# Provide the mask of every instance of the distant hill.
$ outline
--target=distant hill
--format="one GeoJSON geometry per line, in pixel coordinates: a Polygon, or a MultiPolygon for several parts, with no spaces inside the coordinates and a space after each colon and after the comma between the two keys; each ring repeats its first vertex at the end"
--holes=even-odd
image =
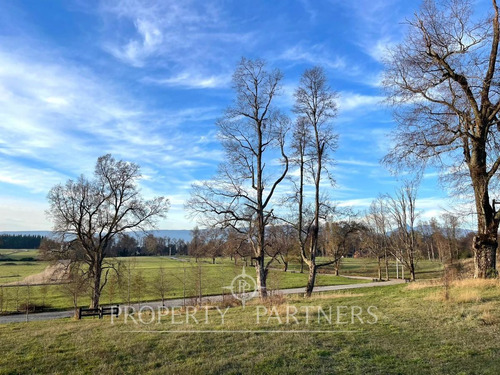
{"type": "MultiPolygon", "coordinates": [[[[191,230],[153,230],[146,232],[152,234],[158,237],[169,237],[173,239],[181,239],[187,242],[191,241],[191,230]]],[[[0,231],[0,235],[2,234],[17,235],[38,235],[48,237],[52,234],[50,231],[0,231]]],[[[141,238],[145,235],[141,232],[135,232],[137,237],[141,238]]]]}

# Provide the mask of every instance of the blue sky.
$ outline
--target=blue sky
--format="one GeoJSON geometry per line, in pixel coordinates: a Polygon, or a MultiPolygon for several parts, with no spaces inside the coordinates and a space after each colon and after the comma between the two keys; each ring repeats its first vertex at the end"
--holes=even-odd
{"type": "MultiPolygon", "coordinates": [[[[29,1],[5,0],[0,3],[0,230],[49,230],[51,225],[44,212],[47,208],[46,195],[51,186],[82,174],[91,174],[97,157],[107,153],[141,165],[144,176],[140,183],[144,196],[167,195],[172,205],[168,218],[159,224],[160,229],[190,229],[195,225],[186,215],[183,207],[192,183],[212,176],[223,155],[216,138],[215,121],[232,101],[231,76],[240,57],[261,58],[284,73],[282,93],[276,102],[287,113],[293,104],[293,92],[304,69],[319,65],[325,68],[332,88],[339,92],[339,113],[334,125],[340,137],[333,174],[338,184],[329,194],[342,205],[364,210],[378,194],[392,193],[398,182],[379,162],[390,146],[388,136],[393,126],[390,111],[381,104],[383,93],[380,86],[382,69],[381,60],[387,46],[400,41],[404,34],[403,21],[417,9],[419,2],[399,0],[365,1],[318,0],[286,1],[142,1],[134,0],[102,1],[29,1]]],[[[437,182],[436,174],[430,171],[423,178],[418,204],[424,219],[438,215],[448,204],[446,191],[437,182]]]]}

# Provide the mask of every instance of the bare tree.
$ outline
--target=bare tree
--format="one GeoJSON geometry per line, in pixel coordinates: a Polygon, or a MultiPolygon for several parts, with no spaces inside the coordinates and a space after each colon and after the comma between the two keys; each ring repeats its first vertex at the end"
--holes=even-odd
{"type": "Polygon", "coordinates": [[[205,240],[204,245],[203,255],[211,258],[213,264],[216,264],[216,258],[222,256],[224,250],[225,244],[227,237],[226,231],[219,228],[210,228],[203,231],[203,236],[205,240]]]}
{"type": "Polygon", "coordinates": [[[475,266],[475,277],[485,278],[496,275],[496,255],[500,214],[490,196],[491,189],[497,184],[500,161],[499,124],[500,98],[499,91],[500,71],[497,67],[500,31],[499,24],[499,12],[496,1],[492,0],[491,14],[481,19],[472,14],[472,1],[438,1],[426,0],[414,18],[407,22],[409,28],[405,41],[393,48],[388,59],[384,83],[390,99],[395,106],[395,117],[398,123],[393,149],[384,159],[386,163],[410,165],[432,163],[446,173],[452,173],[452,181],[457,181],[460,187],[471,186],[474,196],[478,231],[473,243],[475,266]]]}
{"type": "Polygon", "coordinates": [[[279,89],[283,74],[277,70],[267,71],[265,62],[261,60],[250,60],[243,58],[233,75],[233,87],[236,92],[236,99],[233,106],[229,107],[222,118],[217,121],[219,133],[226,155],[226,161],[220,165],[217,176],[211,181],[206,181],[200,185],[193,185],[192,197],[186,206],[208,226],[230,228],[246,236],[252,248],[254,264],[256,268],[257,284],[261,298],[267,297],[266,280],[269,266],[273,259],[267,255],[266,227],[273,221],[273,197],[279,184],[284,180],[288,170],[288,158],[285,152],[285,136],[290,121],[272,106],[279,89]],[[273,166],[275,159],[280,159],[280,166],[273,166]]]}
{"type": "Polygon", "coordinates": [[[290,260],[293,257],[297,254],[298,246],[297,248],[298,243],[297,242],[294,228],[288,225],[279,225],[273,224],[269,229],[269,240],[273,255],[278,257],[276,258],[283,263],[283,271],[287,272],[290,260]]]}
{"type": "Polygon", "coordinates": [[[416,223],[417,215],[415,203],[417,194],[417,181],[406,181],[400,189],[392,196],[387,196],[387,208],[393,225],[391,247],[392,254],[409,270],[413,281],[416,279],[415,270],[416,257],[418,248],[417,243],[416,223]]]}
{"type": "Polygon", "coordinates": [[[90,289],[89,280],[86,272],[81,262],[73,262],[69,265],[68,274],[68,282],[61,284],[61,286],[63,293],[71,298],[73,304],[74,310],[74,316],[78,316],[78,301],[80,297],[88,293],[90,289]]]}
{"type": "Polygon", "coordinates": [[[152,285],[155,292],[156,292],[160,295],[162,303],[162,306],[164,306],[165,299],[167,291],[170,286],[168,280],[166,271],[164,266],[162,265],[161,264],[154,279],[153,285],[152,285]]]}
{"type": "Polygon", "coordinates": [[[237,263],[237,257],[239,257],[245,262],[245,266],[249,265],[248,264],[248,260],[252,255],[252,249],[251,249],[248,241],[247,236],[234,230],[230,228],[227,231],[227,238],[225,242],[224,250],[224,254],[234,258],[235,266],[237,263]]]}
{"type": "Polygon", "coordinates": [[[138,164],[115,160],[110,154],[98,158],[92,180],[81,175],[76,181],[69,179],[64,186],[60,184],[53,187],[48,194],[48,198],[50,205],[48,212],[54,223],[54,231],[62,238],[70,239],[68,246],[63,246],[60,256],[64,258],[72,257],[71,253],[78,250],[81,254],[81,260],[87,264],[87,275],[92,281],[92,291],[91,308],[98,308],[100,296],[106,283],[109,271],[114,267],[113,263],[104,261],[108,250],[114,237],[128,230],[137,229],[144,230],[154,225],[157,218],[165,216],[169,205],[168,200],[163,197],[159,197],[146,201],[141,196],[136,183],[141,176],[138,164]]]}
{"type": "Polygon", "coordinates": [[[332,128],[331,121],[336,116],[336,93],[331,90],[327,83],[326,75],[321,67],[315,67],[305,71],[300,80],[300,84],[295,93],[295,100],[294,111],[298,116],[294,133],[294,161],[299,169],[299,180],[296,184],[296,199],[298,207],[297,229],[302,259],[309,266],[309,275],[306,290],[306,295],[311,296],[315,283],[317,269],[335,261],[317,264],[320,219],[326,219],[329,209],[326,198],[321,192],[321,184],[328,175],[328,166],[332,162],[330,153],[336,149],[337,143],[337,137],[332,128]],[[304,190],[304,185],[309,181],[313,182],[314,190],[313,197],[309,206],[304,190]]]}
{"type": "Polygon", "coordinates": [[[160,255],[161,250],[159,238],[150,233],[144,237],[142,241],[143,241],[143,248],[146,254],[151,255],[160,255]]]}
{"type": "Polygon", "coordinates": [[[389,242],[389,214],[386,203],[382,197],[377,197],[371,204],[365,219],[367,226],[367,231],[365,231],[365,246],[367,246],[371,254],[372,254],[377,258],[378,266],[378,277],[380,281],[382,278],[382,273],[381,260],[384,259],[386,281],[389,280],[388,254],[389,242]]]}
{"type": "Polygon", "coordinates": [[[320,237],[323,243],[324,249],[324,255],[328,257],[331,260],[320,264],[330,264],[333,262],[335,266],[335,275],[339,277],[339,272],[342,259],[348,255],[349,251],[353,248],[359,233],[365,229],[364,225],[360,223],[352,218],[335,222],[326,222],[323,229],[320,234],[320,237]]]}
{"type": "Polygon", "coordinates": [[[202,232],[197,226],[191,230],[191,240],[188,244],[188,255],[192,257],[195,257],[195,261],[198,262],[198,258],[202,256],[203,255],[204,245],[204,237],[202,232]]]}

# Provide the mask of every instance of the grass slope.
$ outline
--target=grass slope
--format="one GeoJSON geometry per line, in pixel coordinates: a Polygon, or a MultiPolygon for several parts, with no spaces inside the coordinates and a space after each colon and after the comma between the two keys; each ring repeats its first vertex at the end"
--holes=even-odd
{"type": "Polygon", "coordinates": [[[230,308],[225,316],[225,324],[221,324],[217,310],[209,310],[210,324],[174,324],[166,317],[160,324],[143,325],[105,320],[88,319],[81,321],[68,320],[5,325],[0,327],[0,341],[3,345],[0,360],[0,374],[33,373],[69,373],[90,374],[95,372],[110,374],[128,373],[173,374],[253,374],[257,373],[284,374],[497,374],[500,367],[500,343],[498,339],[500,324],[500,286],[498,282],[473,282],[458,282],[449,288],[447,301],[444,286],[431,284],[401,285],[314,296],[310,301],[296,296],[277,299],[273,305],[267,304],[269,312],[274,307],[279,314],[283,314],[288,304],[302,309],[306,306],[320,306],[325,310],[332,306],[359,306],[365,310],[370,306],[377,306],[378,321],[374,324],[362,324],[357,320],[352,324],[346,317],[347,324],[329,324],[324,321],[304,324],[304,311],[299,314],[300,324],[280,322],[275,319],[261,320],[261,324],[256,324],[256,302],[243,309],[239,307],[230,308]],[[231,333],[226,330],[274,331],[272,333],[231,333]],[[336,333],[303,333],[303,329],[316,330],[337,330],[336,333]],[[216,333],[202,333],[203,330],[216,330],[216,333]],[[183,330],[192,330],[192,333],[179,333],[183,330]],[[297,329],[297,333],[284,332],[297,329]]]}

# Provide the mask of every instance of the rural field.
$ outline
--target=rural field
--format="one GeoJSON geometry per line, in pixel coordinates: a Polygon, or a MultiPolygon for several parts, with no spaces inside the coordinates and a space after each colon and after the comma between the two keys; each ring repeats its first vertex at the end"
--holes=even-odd
{"type": "MultiPolygon", "coordinates": [[[[212,264],[212,260],[201,258],[196,262],[193,258],[185,257],[176,258],[147,256],[141,257],[111,258],[109,262],[120,265],[120,278],[112,270],[103,291],[102,300],[104,304],[132,303],[161,300],[161,294],[156,286],[161,273],[164,277],[164,295],[166,299],[196,297],[200,295],[213,295],[231,293],[227,288],[235,277],[241,273],[244,262],[238,261],[236,265],[229,258],[218,258],[216,264],[212,264]]],[[[38,254],[36,250],[26,250],[18,251],[1,249],[0,254],[4,258],[0,263],[0,311],[4,314],[24,311],[27,303],[32,310],[45,311],[68,309],[73,308],[73,293],[63,284],[51,284],[26,286],[25,277],[42,273],[51,263],[37,260],[38,254]]],[[[291,263],[288,272],[283,272],[277,264],[270,272],[268,288],[272,290],[300,287],[304,287],[307,281],[307,267],[304,273],[300,273],[300,264],[291,263]]],[[[362,258],[347,258],[342,260],[341,275],[376,278],[377,274],[377,260],[362,258]]],[[[366,282],[368,281],[333,276],[333,268],[326,267],[324,273],[318,274],[316,286],[343,285],[366,282]]],[[[442,263],[434,261],[422,261],[417,264],[417,276],[423,279],[440,277],[442,270],[442,263]]],[[[80,293],[78,297],[77,306],[86,306],[91,302],[88,293],[80,293]]],[[[395,263],[390,263],[390,277],[396,278],[395,263]]],[[[245,272],[255,277],[255,269],[248,264],[245,272]]]]}
{"type": "MultiPolygon", "coordinates": [[[[380,374],[497,374],[500,366],[498,333],[500,328],[500,283],[495,280],[468,280],[454,282],[446,288],[438,281],[431,281],[334,293],[314,294],[310,301],[298,296],[276,297],[263,306],[271,313],[266,315],[256,301],[249,302],[244,309],[239,306],[228,308],[222,324],[219,312],[212,308],[207,313],[209,323],[205,324],[205,312],[199,312],[197,325],[192,318],[185,322],[181,310],[176,311],[177,319],[174,325],[169,314],[150,324],[136,324],[130,319],[111,322],[110,318],[101,320],[88,318],[79,322],[71,319],[2,325],[0,329],[2,352],[0,359],[0,374],[32,373],[104,373],[109,374],[132,373],[207,374],[227,373],[232,374],[266,373],[271,374],[315,374],[319,373],[380,374]],[[361,316],[352,321],[350,314],[341,317],[339,325],[334,318],[331,324],[325,319],[317,320],[312,312],[310,322],[305,321],[304,306],[321,307],[324,311],[344,305],[346,312],[355,305],[363,309],[361,316]],[[286,323],[284,316],[287,306],[298,308],[297,321],[286,323]],[[377,322],[365,312],[370,306],[376,306],[377,322]],[[255,320],[260,313],[260,321],[255,320]]],[[[151,318],[146,313],[144,322],[151,318]]]]}

